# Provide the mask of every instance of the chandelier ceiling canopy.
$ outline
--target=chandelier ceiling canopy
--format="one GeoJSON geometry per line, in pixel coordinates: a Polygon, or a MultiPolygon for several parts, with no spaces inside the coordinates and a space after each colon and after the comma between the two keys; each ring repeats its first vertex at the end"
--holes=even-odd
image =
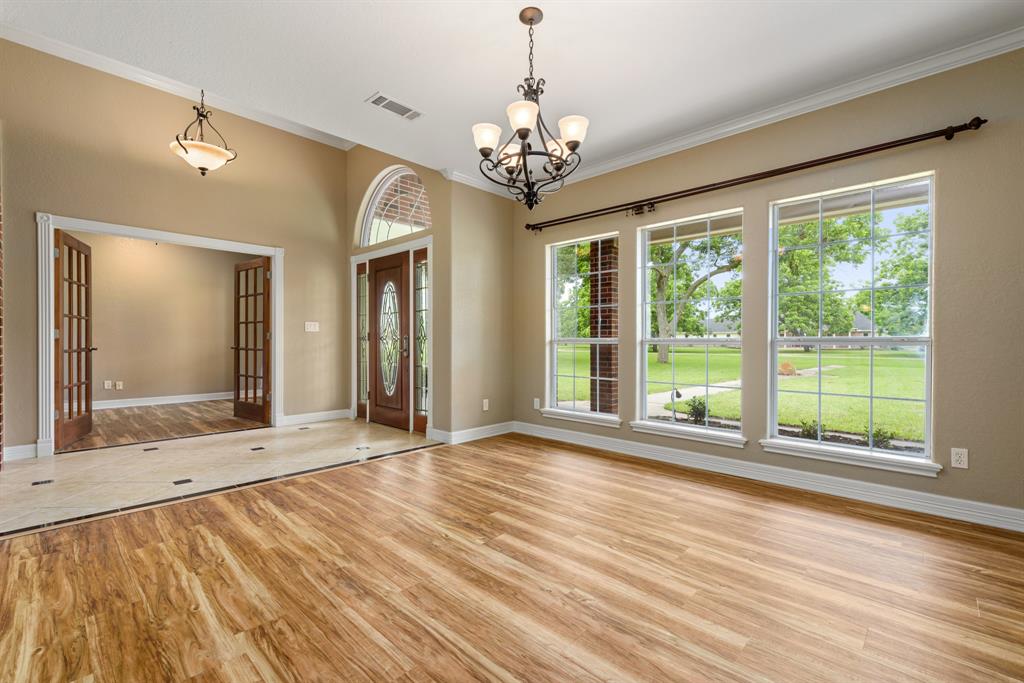
{"type": "Polygon", "coordinates": [[[520,21],[529,27],[529,74],[517,88],[523,99],[507,106],[506,111],[512,133],[503,144],[501,126],[489,123],[479,123],[471,127],[475,144],[482,157],[479,167],[485,178],[505,188],[519,201],[532,210],[542,199],[544,195],[558,191],[564,184],[565,179],[579,166],[581,158],[577,151],[586,136],[589,122],[586,117],[575,115],[565,116],[558,121],[559,136],[553,135],[547,126],[540,110],[539,100],[544,91],[545,81],[534,77],[533,55],[535,26],[543,19],[543,12],[537,7],[526,7],[519,14],[520,21]]]}

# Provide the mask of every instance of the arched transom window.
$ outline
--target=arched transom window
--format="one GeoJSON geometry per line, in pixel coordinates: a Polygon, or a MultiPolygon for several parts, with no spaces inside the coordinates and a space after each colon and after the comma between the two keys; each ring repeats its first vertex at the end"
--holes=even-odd
{"type": "Polygon", "coordinates": [[[364,215],[362,230],[361,246],[368,246],[431,228],[429,200],[424,185],[418,176],[408,168],[399,167],[386,174],[373,191],[364,215]]]}

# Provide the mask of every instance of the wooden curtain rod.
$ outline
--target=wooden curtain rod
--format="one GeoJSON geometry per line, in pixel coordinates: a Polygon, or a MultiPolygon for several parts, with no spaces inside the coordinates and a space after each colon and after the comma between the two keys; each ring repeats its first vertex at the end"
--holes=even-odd
{"type": "Polygon", "coordinates": [[[957,133],[978,129],[988,121],[976,116],[966,123],[937,130],[824,157],[743,176],[642,199],[525,225],[526,229],[537,232],[547,228],[608,215],[626,210],[628,215],[638,215],[653,211],[658,204],[732,187],[871,154],[940,137],[951,141],[957,133]]]}

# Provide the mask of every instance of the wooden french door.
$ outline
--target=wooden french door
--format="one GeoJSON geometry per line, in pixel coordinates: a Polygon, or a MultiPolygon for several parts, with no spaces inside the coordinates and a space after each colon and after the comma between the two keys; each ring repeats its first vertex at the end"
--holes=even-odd
{"type": "Polygon", "coordinates": [[[369,304],[368,318],[369,326],[369,420],[406,430],[410,428],[411,401],[409,356],[410,352],[409,305],[410,264],[408,251],[370,261],[368,266],[369,304]]]}
{"type": "Polygon", "coordinates": [[[270,420],[272,338],[271,333],[271,257],[261,257],[235,264],[234,347],[234,415],[268,424],[270,420]]]}
{"type": "Polygon", "coordinates": [[[55,256],[54,309],[54,324],[55,444],[55,450],[60,450],[88,434],[92,429],[92,353],[97,350],[92,346],[92,273],[91,250],[87,244],[58,229],[54,231],[55,256]]]}

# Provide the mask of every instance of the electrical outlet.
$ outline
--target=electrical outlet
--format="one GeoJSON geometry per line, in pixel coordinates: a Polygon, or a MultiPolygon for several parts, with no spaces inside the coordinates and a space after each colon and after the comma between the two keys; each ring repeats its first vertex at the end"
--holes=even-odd
{"type": "Polygon", "coordinates": [[[113,389],[113,381],[111,380],[104,380],[103,383],[103,388],[107,390],[113,389]]]}
{"type": "Polygon", "coordinates": [[[951,467],[967,469],[968,467],[968,449],[964,448],[951,448],[951,467]]]}
{"type": "Polygon", "coordinates": [[[482,410],[485,412],[489,410],[489,399],[485,398],[482,401],[482,410]]]}
{"type": "Polygon", "coordinates": [[[306,321],[304,324],[304,328],[305,332],[319,332],[320,330],[319,321],[306,321]]]}
{"type": "Polygon", "coordinates": [[[533,407],[536,411],[540,409],[540,399],[538,398],[534,398],[533,401],[533,407]]]}
{"type": "Polygon", "coordinates": [[[119,380],[115,382],[115,390],[119,391],[124,389],[124,382],[120,380],[119,380]]]}

